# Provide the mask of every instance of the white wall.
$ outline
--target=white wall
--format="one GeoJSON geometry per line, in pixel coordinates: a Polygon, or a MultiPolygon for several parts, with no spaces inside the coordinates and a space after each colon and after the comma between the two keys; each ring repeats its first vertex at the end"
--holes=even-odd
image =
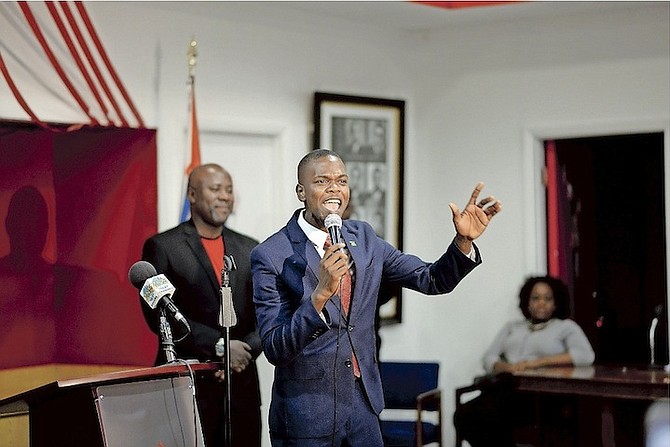
{"type": "MultiPolygon", "coordinates": [[[[412,219],[408,216],[426,215],[426,200],[415,200],[426,191],[445,191],[444,201],[467,196],[467,187],[480,179],[488,184],[487,190],[503,200],[504,211],[480,242],[485,263],[447,299],[405,299],[405,326],[384,331],[384,356],[410,358],[418,355],[442,360],[442,381],[451,397],[450,388],[470,383],[473,373],[481,373],[480,357],[505,319],[517,314],[517,292],[525,275],[545,272],[541,240],[535,237],[536,221],[542,218],[532,187],[541,194],[537,164],[527,137],[568,137],[653,130],[666,132],[666,161],[670,154],[668,115],[670,107],[668,57],[668,16],[666,3],[662,13],[636,14],[612,14],[609,21],[603,18],[546,21],[541,23],[513,23],[475,30],[434,35],[424,42],[419,58],[424,61],[445,61],[422,77],[416,91],[415,112],[410,123],[416,141],[410,142],[407,159],[405,247],[433,258],[442,247],[441,240],[432,240],[424,235],[440,235],[449,227],[448,211],[444,206],[431,209],[433,218],[412,219]],[[629,58],[615,57],[611,46],[628,48],[629,58]],[[436,315],[442,315],[434,325],[424,325],[436,315]]],[[[444,409],[450,417],[454,406],[449,398],[444,409]]],[[[454,440],[451,431],[445,439],[454,440]]]]}
{"type": "MultiPolygon", "coordinates": [[[[191,36],[198,40],[197,90],[199,119],[204,132],[233,131],[250,128],[277,136],[279,154],[272,179],[279,198],[269,220],[272,229],[281,227],[298,204],[293,193],[296,163],[311,147],[312,94],[315,90],[407,100],[405,164],[405,249],[430,260],[439,256],[454,234],[447,202],[453,201],[463,206],[477,180],[486,182],[485,192],[502,199],[505,208],[479,242],[485,262],[448,297],[424,297],[405,291],[403,324],[382,329],[382,359],[440,360],[444,401],[446,445],[452,444],[453,388],[469,383],[481,370],[479,357],[503,322],[516,315],[517,291],[525,276],[545,269],[536,231],[539,216],[534,138],[653,128],[665,131],[667,156],[670,91],[668,3],[657,3],[583,17],[558,17],[450,29],[439,33],[406,34],[287,11],[276,4],[250,2],[226,3],[223,15],[199,14],[207,5],[195,4],[192,13],[171,10],[174,5],[155,2],[86,3],[110,56],[149,127],[159,129],[159,226],[163,230],[177,223],[187,117],[186,52],[191,36]]],[[[269,402],[271,368],[263,364],[264,410],[269,402]]],[[[4,97],[0,104],[0,118],[22,117],[4,97]]],[[[261,240],[268,234],[251,234],[261,240]]]]}

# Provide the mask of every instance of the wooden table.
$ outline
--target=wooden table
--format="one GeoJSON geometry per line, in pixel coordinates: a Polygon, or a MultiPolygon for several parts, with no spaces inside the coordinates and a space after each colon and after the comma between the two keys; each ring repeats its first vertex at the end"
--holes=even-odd
{"type": "Polygon", "coordinates": [[[563,367],[543,368],[525,371],[515,374],[519,379],[519,390],[524,391],[543,393],[564,394],[584,396],[595,396],[619,399],[652,400],[669,397],[668,392],[670,384],[670,373],[660,370],[648,370],[632,367],[598,366],[584,367],[563,367]]]}
{"type": "MultiPolygon", "coordinates": [[[[625,441],[617,443],[615,435],[615,426],[621,422],[616,420],[616,406],[618,402],[640,402],[638,408],[645,408],[655,400],[669,399],[670,373],[663,370],[650,370],[637,367],[607,366],[598,365],[589,367],[559,367],[530,370],[514,374],[519,380],[519,392],[536,393],[540,397],[548,394],[577,396],[579,402],[590,402],[598,408],[601,416],[600,439],[602,446],[609,447],[625,444],[625,441]]],[[[643,433],[642,438],[635,440],[638,446],[643,446],[643,433]]],[[[580,439],[588,428],[582,427],[580,439]]],[[[644,414],[636,414],[636,418],[644,419],[644,414]]],[[[580,440],[579,445],[585,445],[580,440]]]]}

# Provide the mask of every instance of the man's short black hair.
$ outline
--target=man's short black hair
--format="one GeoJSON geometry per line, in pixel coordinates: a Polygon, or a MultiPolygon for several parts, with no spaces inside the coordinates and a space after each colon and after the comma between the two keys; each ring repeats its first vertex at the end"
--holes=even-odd
{"type": "Polygon", "coordinates": [[[297,168],[297,179],[300,184],[300,175],[308,164],[318,159],[329,156],[333,156],[341,160],[341,157],[335,152],[331,150],[327,149],[317,149],[307,153],[300,161],[297,168]]]}

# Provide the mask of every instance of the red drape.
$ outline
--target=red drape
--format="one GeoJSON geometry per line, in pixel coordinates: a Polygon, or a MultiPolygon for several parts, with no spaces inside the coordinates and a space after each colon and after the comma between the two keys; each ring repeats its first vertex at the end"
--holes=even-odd
{"type": "Polygon", "coordinates": [[[547,266],[549,275],[563,280],[570,290],[573,290],[574,277],[573,264],[573,250],[574,246],[573,235],[574,222],[571,207],[571,198],[570,185],[566,177],[564,168],[560,164],[555,141],[549,139],[545,144],[547,206],[547,266]]]}
{"type": "Polygon", "coordinates": [[[128,268],[140,258],[142,243],[157,230],[156,131],[145,129],[84,128],[74,132],[55,133],[33,126],[0,122],[0,217],[5,224],[0,230],[0,322],[0,368],[56,363],[152,365],[156,349],[156,338],[148,329],[142,317],[137,291],[127,280],[128,268]]]}
{"type": "Polygon", "coordinates": [[[558,198],[558,180],[559,176],[558,169],[558,163],[556,157],[556,150],[554,141],[547,141],[545,145],[546,169],[546,190],[547,194],[546,198],[547,208],[547,240],[548,274],[556,278],[560,277],[561,254],[560,249],[560,240],[558,198]]]}

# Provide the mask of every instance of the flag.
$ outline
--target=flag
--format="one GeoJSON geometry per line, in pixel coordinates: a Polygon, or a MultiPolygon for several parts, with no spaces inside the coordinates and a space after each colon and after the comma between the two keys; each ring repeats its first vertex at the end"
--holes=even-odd
{"type": "Polygon", "coordinates": [[[201,164],[199,136],[199,131],[197,121],[195,93],[195,84],[194,77],[191,75],[190,84],[190,107],[189,115],[190,115],[188,144],[190,154],[186,157],[191,159],[185,170],[182,192],[183,203],[180,218],[180,222],[184,222],[190,219],[190,205],[187,194],[188,182],[188,178],[193,169],[201,164]]]}

